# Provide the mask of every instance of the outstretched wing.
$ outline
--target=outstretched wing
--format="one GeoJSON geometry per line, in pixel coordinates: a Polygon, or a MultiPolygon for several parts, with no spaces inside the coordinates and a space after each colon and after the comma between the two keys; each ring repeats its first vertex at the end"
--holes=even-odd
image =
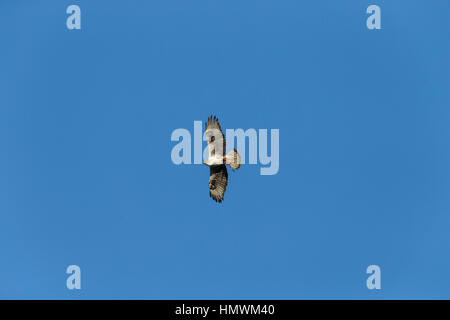
{"type": "Polygon", "coordinates": [[[210,116],[207,121],[205,125],[205,135],[207,140],[209,155],[210,159],[216,155],[221,156],[225,155],[226,148],[226,144],[224,136],[222,130],[218,121],[217,117],[210,116]]]}
{"type": "Polygon", "coordinates": [[[209,193],[212,198],[217,202],[222,202],[224,198],[224,193],[225,193],[228,181],[228,174],[225,165],[220,165],[216,166],[210,166],[209,193]]]}

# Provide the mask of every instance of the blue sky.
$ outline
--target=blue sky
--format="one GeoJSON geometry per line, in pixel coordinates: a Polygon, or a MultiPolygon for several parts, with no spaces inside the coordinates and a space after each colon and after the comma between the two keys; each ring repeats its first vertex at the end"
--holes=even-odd
{"type": "Polygon", "coordinates": [[[6,299],[430,299],[450,299],[450,87],[449,2],[445,0],[427,1],[273,1],[105,1],[5,1],[0,6],[0,297],[6,299]],[[224,203],[218,205],[208,197],[209,170],[203,165],[174,165],[170,159],[172,131],[177,128],[193,129],[193,120],[205,121],[210,114],[218,115],[223,128],[278,128],[280,132],[280,169],[277,175],[261,177],[259,165],[246,165],[231,175],[224,203]],[[371,3],[381,6],[382,30],[367,30],[365,10],[371,3]],[[82,9],[82,30],[66,29],[66,8],[75,3],[82,9]],[[66,289],[66,267],[72,264],[81,266],[82,290],[66,289]],[[373,263],[381,267],[381,291],[366,289],[366,268],[373,263]]]}

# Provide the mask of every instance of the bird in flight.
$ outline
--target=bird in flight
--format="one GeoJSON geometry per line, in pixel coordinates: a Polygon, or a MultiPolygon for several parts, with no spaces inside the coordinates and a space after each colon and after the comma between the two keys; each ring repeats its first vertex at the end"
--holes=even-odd
{"type": "Polygon", "coordinates": [[[230,166],[234,170],[240,169],[241,160],[240,156],[236,149],[234,149],[225,155],[226,149],[226,143],[225,138],[219,123],[217,117],[210,116],[205,125],[205,134],[208,146],[208,160],[203,162],[206,165],[210,167],[209,190],[210,197],[217,202],[222,203],[228,182],[228,175],[226,165],[230,166]]]}

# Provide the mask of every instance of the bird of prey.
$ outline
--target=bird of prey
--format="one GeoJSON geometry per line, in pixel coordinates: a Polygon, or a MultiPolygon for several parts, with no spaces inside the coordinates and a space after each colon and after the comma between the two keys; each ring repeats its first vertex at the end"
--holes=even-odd
{"type": "Polygon", "coordinates": [[[226,143],[225,138],[219,123],[217,117],[210,116],[205,125],[205,134],[208,146],[208,151],[209,153],[208,160],[203,162],[206,165],[210,167],[209,190],[210,197],[217,202],[222,203],[228,182],[228,174],[226,166],[227,164],[234,170],[240,169],[241,160],[240,156],[236,149],[234,149],[225,155],[226,149],[226,143]]]}

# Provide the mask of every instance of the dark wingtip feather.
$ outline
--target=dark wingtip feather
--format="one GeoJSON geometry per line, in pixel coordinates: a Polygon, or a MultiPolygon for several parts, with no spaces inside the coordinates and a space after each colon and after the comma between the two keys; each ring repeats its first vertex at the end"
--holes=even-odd
{"type": "Polygon", "coordinates": [[[208,118],[207,122],[205,124],[205,130],[208,126],[212,125],[219,124],[218,117],[214,115],[210,115],[208,118]]]}

